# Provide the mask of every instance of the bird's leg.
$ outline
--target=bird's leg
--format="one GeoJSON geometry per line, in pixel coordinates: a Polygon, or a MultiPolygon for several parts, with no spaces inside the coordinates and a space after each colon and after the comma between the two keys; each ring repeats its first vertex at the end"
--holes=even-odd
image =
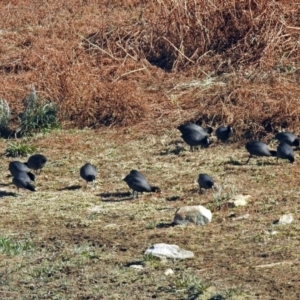
{"type": "Polygon", "coordinates": [[[249,162],[251,157],[253,156],[249,155],[249,157],[246,163],[244,164],[248,164],[248,162],[249,162]]]}

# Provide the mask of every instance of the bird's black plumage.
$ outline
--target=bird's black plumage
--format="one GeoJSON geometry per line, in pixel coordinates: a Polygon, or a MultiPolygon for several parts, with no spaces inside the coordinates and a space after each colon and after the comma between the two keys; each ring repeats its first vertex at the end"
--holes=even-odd
{"type": "Polygon", "coordinates": [[[210,143],[208,136],[208,132],[204,129],[196,124],[188,123],[189,124],[184,124],[179,126],[177,129],[181,132],[181,136],[186,143],[190,146],[192,151],[193,151],[196,146],[207,147],[209,147],[210,143]]]}
{"type": "Polygon", "coordinates": [[[294,160],[294,155],[292,147],[288,144],[284,142],[283,142],[279,144],[277,148],[277,161],[279,157],[280,158],[283,159],[287,159],[292,163],[294,163],[295,159],[294,160]]]}
{"type": "Polygon", "coordinates": [[[133,199],[136,191],[137,199],[138,197],[138,193],[149,192],[156,192],[160,190],[159,188],[155,186],[151,186],[146,179],[143,174],[136,170],[131,170],[129,174],[123,179],[133,191],[133,199]]]}
{"type": "Polygon", "coordinates": [[[28,160],[25,164],[29,168],[36,171],[36,173],[37,173],[39,169],[39,173],[45,165],[47,161],[47,159],[44,155],[40,154],[35,154],[31,156],[30,156],[28,160]]]}
{"type": "Polygon", "coordinates": [[[198,131],[199,132],[203,134],[203,135],[207,135],[212,133],[213,129],[210,127],[208,127],[204,128],[196,124],[192,123],[184,123],[186,124],[182,124],[176,128],[182,133],[182,134],[186,132],[190,132],[192,130],[198,131]]]}
{"type": "Polygon", "coordinates": [[[256,156],[272,156],[276,157],[277,155],[277,151],[273,150],[270,150],[268,146],[264,143],[260,141],[250,141],[246,143],[245,147],[249,153],[249,157],[246,163],[246,165],[249,161],[251,157],[256,156]]]}
{"type": "Polygon", "coordinates": [[[26,172],[29,177],[32,181],[35,181],[35,175],[29,171],[29,168],[23,163],[19,161],[13,161],[9,163],[9,170],[11,174],[13,177],[17,175],[20,172],[26,172]]]}
{"type": "Polygon", "coordinates": [[[199,173],[198,182],[200,190],[201,193],[201,189],[210,189],[214,186],[214,182],[212,178],[212,177],[207,174],[203,173],[201,173],[200,175],[199,173]]]}
{"type": "Polygon", "coordinates": [[[31,180],[27,173],[22,171],[18,173],[13,178],[13,183],[18,189],[19,191],[19,188],[26,189],[32,191],[36,191],[36,187],[31,184],[31,180]]]}
{"type": "Polygon", "coordinates": [[[93,182],[93,184],[95,180],[97,175],[97,171],[95,166],[89,163],[87,163],[81,167],[80,170],[80,174],[81,178],[85,180],[88,184],[88,182],[93,182]]]}
{"type": "Polygon", "coordinates": [[[280,143],[282,142],[287,144],[291,146],[294,146],[299,147],[300,145],[300,141],[297,137],[297,136],[290,132],[279,132],[275,134],[275,139],[277,139],[280,143]]]}
{"type": "Polygon", "coordinates": [[[216,133],[217,138],[223,142],[225,142],[232,136],[233,132],[233,130],[231,126],[221,126],[217,128],[216,133]]]}

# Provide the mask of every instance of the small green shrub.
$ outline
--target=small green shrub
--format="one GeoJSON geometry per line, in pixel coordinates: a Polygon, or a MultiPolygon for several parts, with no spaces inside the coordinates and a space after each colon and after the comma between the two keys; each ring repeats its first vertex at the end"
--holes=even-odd
{"type": "Polygon", "coordinates": [[[21,136],[25,135],[29,135],[35,132],[43,130],[47,130],[59,127],[59,121],[57,115],[58,111],[58,107],[50,101],[42,98],[38,96],[36,92],[34,86],[32,93],[27,96],[24,101],[25,107],[24,111],[20,114],[21,126],[17,130],[17,132],[20,132],[21,136]]]}
{"type": "Polygon", "coordinates": [[[11,112],[8,104],[7,101],[1,98],[0,99],[0,133],[2,133],[6,131],[8,127],[9,119],[10,121],[11,112]]]}
{"type": "Polygon", "coordinates": [[[28,145],[24,143],[20,142],[15,142],[17,143],[9,143],[5,151],[5,155],[9,157],[28,156],[28,155],[33,153],[36,151],[36,147],[32,145],[28,145]]]}
{"type": "Polygon", "coordinates": [[[0,236],[0,252],[11,256],[12,255],[16,255],[21,253],[22,252],[28,251],[32,249],[33,247],[32,243],[28,241],[23,242],[15,241],[7,237],[0,236]]]}

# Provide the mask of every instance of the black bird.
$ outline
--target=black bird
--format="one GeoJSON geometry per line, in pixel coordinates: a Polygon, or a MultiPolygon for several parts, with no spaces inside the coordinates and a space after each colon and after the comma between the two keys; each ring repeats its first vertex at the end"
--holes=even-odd
{"type": "Polygon", "coordinates": [[[85,165],[80,168],[80,174],[81,178],[83,178],[87,183],[88,185],[88,182],[93,182],[93,186],[97,175],[97,171],[95,166],[89,163],[86,163],[85,165]]]}
{"type": "Polygon", "coordinates": [[[177,128],[182,134],[181,136],[186,143],[190,146],[192,152],[196,146],[207,147],[209,147],[210,143],[209,139],[208,138],[208,132],[212,132],[211,131],[210,129],[205,129],[195,124],[190,123],[181,125],[177,128]]]}
{"type": "Polygon", "coordinates": [[[30,156],[26,164],[25,162],[25,165],[29,168],[36,171],[34,172],[37,174],[39,169],[39,173],[41,173],[42,168],[43,168],[47,161],[47,159],[44,155],[40,154],[35,154],[31,156],[30,156]]]}
{"type": "Polygon", "coordinates": [[[17,175],[19,172],[23,172],[27,173],[27,174],[32,181],[35,181],[35,175],[29,171],[29,168],[23,163],[19,161],[13,161],[9,163],[9,170],[11,174],[13,177],[17,175]]]}
{"type": "Polygon", "coordinates": [[[289,132],[279,132],[275,134],[275,139],[279,140],[279,142],[283,142],[291,146],[294,146],[299,147],[300,145],[300,141],[293,133],[289,132]]]}
{"type": "Polygon", "coordinates": [[[214,187],[214,182],[212,178],[212,177],[207,174],[199,174],[198,181],[199,186],[200,190],[200,194],[202,192],[202,188],[205,189],[210,189],[214,187]]]}
{"type": "Polygon", "coordinates": [[[191,133],[181,135],[183,139],[190,147],[191,151],[194,151],[195,147],[200,146],[205,148],[209,147],[210,143],[210,141],[208,137],[206,136],[203,137],[200,133],[196,132],[189,132],[191,133]]]}
{"type": "Polygon", "coordinates": [[[159,187],[149,185],[149,184],[143,174],[136,170],[131,170],[129,174],[123,179],[133,191],[133,200],[136,192],[136,196],[138,199],[138,193],[149,192],[158,192],[160,191],[159,187]]]}
{"type": "Polygon", "coordinates": [[[36,191],[36,187],[31,184],[31,180],[27,173],[22,171],[18,173],[13,178],[13,183],[17,188],[19,192],[19,188],[27,189],[31,191],[36,191]]]}
{"type": "Polygon", "coordinates": [[[250,141],[246,143],[245,147],[249,153],[249,157],[246,163],[246,165],[249,161],[251,157],[256,156],[272,156],[276,157],[277,155],[277,151],[271,150],[270,150],[266,144],[260,141],[250,141]]]}
{"type": "Polygon", "coordinates": [[[277,160],[278,162],[278,158],[285,159],[287,159],[291,162],[289,163],[294,163],[295,159],[294,160],[294,155],[292,147],[289,144],[285,143],[280,143],[277,148],[277,160]]]}
{"type": "Polygon", "coordinates": [[[230,126],[219,126],[221,127],[217,128],[216,133],[217,138],[223,142],[225,142],[232,136],[233,132],[233,128],[230,126]]]}
{"type": "Polygon", "coordinates": [[[186,124],[182,124],[176,128],[182,133],[182,134],[186,132],[190,132],[191,130],[195,130],[201,132],[203,135],[207,135],[212,133],[213,131],[214,130],[210,127],[203,128],[200,126],[196,124],[192,123],[184,123],[186,124]]]}

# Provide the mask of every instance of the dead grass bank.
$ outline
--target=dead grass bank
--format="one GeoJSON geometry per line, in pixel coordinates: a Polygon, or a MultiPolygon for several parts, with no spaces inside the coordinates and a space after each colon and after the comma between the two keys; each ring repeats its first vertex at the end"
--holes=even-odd
{"type": "Polygon", "coordinates": [[[237,3],[233,1],[120,1],[116,2],[94,1],[16,1],[1,1],[0,66],[0,96],[8,100],[16,116],[22,110],[22,100],[30,91],[29,85],[34,84],[41,95],[59,104],[60,108],[60,117],[65,127],[127,126],[138,123],[142,126],[164,115],[165,126],[174,126],[173,120],[181,121],[194,118],[201,118],[213,124],[232,122],[240,136],[263,136],[265,131],[271,131],[280,127],[295,130],[299,127],[299,107],[298,103],[299,87],[299,5],[292,1],[244,1],[237,3]]]}

